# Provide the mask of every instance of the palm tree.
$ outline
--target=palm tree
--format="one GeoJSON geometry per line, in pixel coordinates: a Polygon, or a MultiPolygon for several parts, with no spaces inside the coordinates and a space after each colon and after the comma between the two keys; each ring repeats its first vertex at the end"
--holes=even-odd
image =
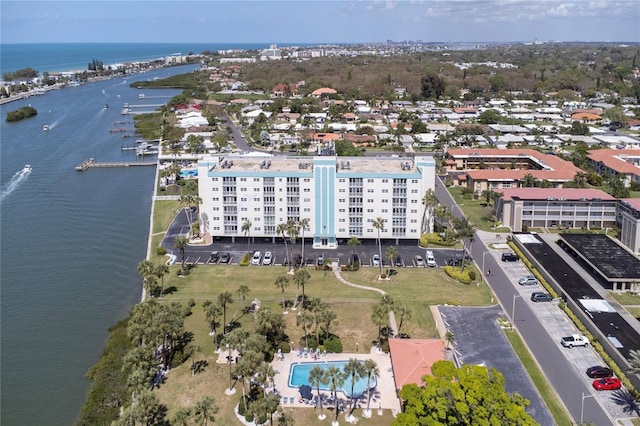
{"type": "Polygon", "coordinates": [[[223,317],[224,321],[223,328],[223,335],[226,334],[227,323],[226,320],[226,309],[227,305],[233,303],[233,299],[231,293],[227,291],[224,292],[219,294],[217,300],[218,304],[223,310],[223,317]]]}
{"type": "MultiPolygon", "coordinates": [[[[250,289],[247,285],[241,284],[236,291],[236,294],[242,298],[242,302],[246,300],[246,296],[250,293],[250,289]]],[[[232,315],[231,323],[235,322],[236,317],[238,313],[238,312],[242,306],[243,305],[239,304],[236,309],[233,316],[232,315]]]]}
{"type": "Polygon", "coordinates": [[[298,225],[301,230],[302,236],[302,248],[301,253],[303,261],[305,258],[305,250],[304,252],[305,244],[304,238],[305,236],[305,229],[309,227],[310,219],[308,218],[303,218],[299,221],[298,225]]]}
{"type": "Polygon", "coordinates": [[[378,217],[373,221],[372,226],[376,229],[377,229],[379,252],[380,263],[379,265],[380,271],[380,275],[382,275],[382,259],[381,246],[380,231],[385,229],[384,228],[384,224],[385,220],[382,218],[378,217]]]}
{"type": "Polygon", "coordinates": [[[454,219],[455,226],[457,231],[457,236],[463,243],[462,252],[461,273],[464,269],[465,251],[465,242],[467,239],[471,243],[473,242],[475,230],[473,226],[465,217],[454,219]]]}
{"type": "Polygon", "coordinates": [[[396,247],[394,246],[390,246],[386,248],[385,254],[390,263],[389,264],[389,268],[387,276],[388,274],[389,276],[389,271],[394,264],[395,259],[398,255],[398,251],[396,247]]]}
{"type": "Polygon", "coordinates": [[[192,205],[198,205],[202,203],[202,199],[198,196],[190,194],[185,195],[180,195],[180,204],[186,204],[188,209],[186,213],[190,229],[189,231],[191,234],[193,225],[192,212],[192,205]]]}
{"type": "Polygon", "coordinates": [[[185,249],[188,244],[188,239],[184,236],[181,235],[175,238],[173,247],[179,250],[181,254],[181,275],[184,275],[185,267],[184,269],[185,255],[185,249]]]}
{"type": "Polygon", "coordinates": [[[252,224],[250,220],[246,219],[243,223],[241,227],[241,230],[247,238],[247,251],[250,252],[250,235],[252,224]]]}
{"type": "Polygon", "coordinates": [[[453,344],[454,340],[454,334],[449,329],[445,334],[446,348],[449,349],[450,349],[451,344],[453,344]]]}
{"type": "Polygon", "coordinates": [[[356,236],[352,237],[348,240],[347,244],[352,250],[352,259],[354,258],[355,254],[355,250],[358,244],[359,246],[361,242],[360,241],[356,236]]]}
{"type": "Polygon", "coordinates": [[[342,370],[334,366],[330,366],[326,371],[327,383],[329,383],[335,402],[335,418],[334,422],[338,422],[338,399],[336,395],[336,389],[341,388],[344,383],[345,378],[344,374],[342,370]]]}
{"type": "Polygon", "coordinates": [[[148,260],[142,260],[137,266],[137,270],[143,279],[145,279],[149,276],[153,274],[154,268],[154,264],[148,260]]]}
{"type": "Polygon", "coordinates": [[[284,242],[285,244],[285,255],[287,262],[289,266],[291,265],[291,261],[288,250],[287,246],[286,235],[287,229],[287,225],[286,223],[282,223],[277,225],[276,232],[277,234],[281,234],[284,242]]]}
{"type": "Polygon", "coordinates": [[[380,376],[380,372],[376,362],[372,359],[366,359],[363,366],[364,372],[364,376],[367,377],[367,404],[366,413],[367,411],[370,418],[370,402],[371,398],[370,397],[371,383],[372,379],[376,379],[380,376]]]}
{"type": "Polygon", "coordinates": [[[167,265],[165,264],[161,264],[156,267],[154,272],[155,276],[159,278],[161,280],[160,293],[160,297],[162,296],[163,290],[163,285],[164,275],[168,273],[169,269],[167,265]]]}
{"type": "Polygon", "coordinates": [[[206,300],[203,304],[203,308],[205,312],[205,317],[209,325],[210,329],[210,333],[213,333],[216,344],[216,350],[218,347],[218,341],[216,329],[218,324],[218,319],[221,313],[222,313],[220,305],[215,304],[210,300],[206,300]]]}
{"type": "MultiPolygon", "coordinates": [[[[301,310],[305,309],[304,308],[305,298],[305,285],[311,277],[309,273],[306,269],[298,269],[294,274],[293,278],[299,288],[302,287],[302,297],[301,310]]],[[[298,295],[296,290],[296,303],[297,305],[298,295]]]]}
{"type": "Polygon", "coordinates": [[[266,399],[267,393],[267,389],[272,381],[275,375],[275,371],[270,363],[264,361],[258,366],[257,373],[257,381],[263,384],[263,394],[266,399]]]}
{"type": "Polygon", "coordinates": [[[207,426],[208,421],[210,420],[214,423],[214,416],[217,412],[218,408],[214,406],[214,400],[209,397],[205,397],[197,402],[196,403],[193,412],[193,414],[197,422],[202,422],[203,426],[207,426]]]}
{"type": "Polygon", "coordinates": [[[421,232],[429,232],[431,229],[431,225],[433,214],[434,209],[439,203],[439,202],[434,190],[430,188],[426,191],[424,196],[422,200],[424,207],[422,219],[422,228],[421,232]]]}
{"type": "Polygon", "coordinates": [[[246,378],[250,377],[254,375],[258,366],[262,361],[263,356],[253,351],[246,351],[242,356],[238,362],[236,366],[236,374],[241,377],[243,394],[243,402],[246,413],[246,397],[245,382],[246,378]]]}
{"type": "Polygon", "coordinates": [[[307,311],[303,311],[298,315],[296,317],[296,326],[301,326],[303,329],[305,341],[305,346],[309,347],[308,342],[308,333],[307,331],[308,327],[312,326],[314,322],[314,318],[311,312],[307,311]]]}
{"type": "Polygon", "coordinates": [[[378,345],[380,348],[381,342],[381,333],[382,327],[387,325],[389,318],[389,314],[387,310],[384,306],[378,304],[374,306],[372,312],[371,319],[374,324],[378,326],[378,345]]]}
{"type": "Polygon", "coordinates": [[[279,276],[278,276],[275,282],[276,286],[281,289],[282,297],[283,312],[286,314],[288,313],[286,309],[285,300],[285,289],[289,284],[289,277],[286,275],[281,275],[279,276]]]}
{"type": "Polygon", "coordinates": [[[279,410],[280,406],[280,397],[272,392],[263,399],[264,403],[264,408],[265,408],[270,420],[270,425],[273,426],[273,414],[279,410]]]}
{"type": "Polygon", "coordinates": [[[197,353],[201,351],[202,350],[201,346],[196,343],[194,342],[196,341],[191,341],[184,347],[183,351],[187,356],[188,354],[187,358],[191,358],[192,360],[191,368],[192,372],[192,376],[194,376],[196,372],[196,364],[195,360],[197,353]]]}
{"type": "MultiPolygon", "coordinates": [[[[291,248],[291,258],[293,258],[293,247],[299,235],[299,229],[298,225],[293,219],[289,219],[286,224],[287,230],[291,243],[292,247],[291,248]]],[[[302,261],[300,265],[301,267],[302,265],[302,261]]],[[[301,260],[304,261],[304,258],[301,260]]]]}
{"type": "Polygon", "coordinates": [[[189,419],[192,413],[190,409],[185,407],[180,407],[175,413],[172,419],[171,425],[182,426],[189,426],[190,424],[189,419]]]}
{"type": "Polygon", "coordinates": [[[398,335],[401,335],[400,331],[402,326],[405,319],[410,320],[412,316],[412,312],[410,308],[404,305],[398,309],[399,320],[398,331],[397,329],[398,335]]]}
{"type": "Polygon", "coordinates": [[[630,350],[629,353],[630,357],[628,360],[631,367],[628,371],[632,374],[640,374],[640,350],[630,350]]]}
{"type": "Polygon", "coordinates": [[[347,363],[343,368],[346,377],[350,378],[351,384],[350,396],[351,400],[351,409],[349,415],[351,416],[355,408],[355,400],[354,391],[355,383],[360,377],[365,377],[365,373],[363,364],[356,358],[350,358],[347,363]]]}
{"type": "Polygon", "coordinates": [[[328,384],[328,379],[326,373],[324,369],[317,365],[311,369],[309,373],[308,380],[311,385],[316,387],[317,395],[319,401],[320,413],[318,417],[320,420],[324,420],[326,417],[323,413],[322,397],[320,393],[320,384],[328,384]]]}

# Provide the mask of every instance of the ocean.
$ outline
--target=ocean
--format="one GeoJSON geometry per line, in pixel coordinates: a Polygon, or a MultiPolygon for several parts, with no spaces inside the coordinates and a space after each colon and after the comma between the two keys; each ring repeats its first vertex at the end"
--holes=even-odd
{"type": "MultiPolygon", "coordinates": [[[[124,127],[133,132],[132,117],[119,114],[123,104],[159,103],[158,95],[170,99],[180,90],[145,90],[153,99],[138,99],[140,91],[129,87],[132,82],[194,71],[196,65],[170,68],[119,78],[62,89],[0,106],[0,271],[1,399],[0,422],[3,426],[22,425],[69,425],[73,423],[85,399],[89,384],[84,374],[99,359],[108,335],[108,328],[124,317],[141,298],[141,280],[135,268],[146,255],[155,167],[96,169],[77,172],[74,167],[89,156],[98,161],[137,161],[134,151],[121,151],[121,145],[132,145],[136,138],[122,138],[122,133],[108,132],[113,127],[124,127]],[[6,113],[29,104],[39,112],[37,116],[14,123],[5,122],[6,113]],[[32,165],[32,172],[23,171],[25,164],[32,165]],[[50,126],[49,132],[42,131],[45,124],[50,126]]],[[[55,45],[61,62],[39,56],[43,46],[13,50],[21,57],[4,59],[9,51],[2,45],[2,67],[44,69],[46,63],[49,70],[73,68],[96,57],[106,63],[116,59],[133,60],[186,50],[175,45],[151,45],[146,53],[142,44],[124,54],[114,44],[111,51],[102,45],[92,48],[88,45],[70,46],[68,56],[62,45],[55,45]]]]}

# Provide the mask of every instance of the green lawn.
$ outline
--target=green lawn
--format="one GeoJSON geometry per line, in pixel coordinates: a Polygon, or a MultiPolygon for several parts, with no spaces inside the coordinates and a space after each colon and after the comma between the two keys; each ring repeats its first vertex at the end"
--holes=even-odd
{"type": "Polygon", "coordinates": [[[489,219],[493,209],[493,207],[487,207],[485,199],[480,199],[474,200],[472,194],[462,194],[462,187],[457,186],[455,187],[449,187],[448,190],[456,203],[461,209],[472,224],[479,230],[494,232],[510,232],[509,228],[503,227],[493,228],[495,223],[489,219]]]}

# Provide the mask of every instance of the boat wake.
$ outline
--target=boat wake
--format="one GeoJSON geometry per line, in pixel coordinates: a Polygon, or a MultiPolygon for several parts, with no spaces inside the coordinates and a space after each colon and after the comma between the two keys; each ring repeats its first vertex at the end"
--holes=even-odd
{"type": "Polygon", "coordinates": [[[19,186],[28,176],[31,172],[30,168],[26,167],[21,170],[15,173],[10,180],[10,181],[3,185],[0,191],[0,202],[4,201],[5,198],[16,190],[19,186]]]}

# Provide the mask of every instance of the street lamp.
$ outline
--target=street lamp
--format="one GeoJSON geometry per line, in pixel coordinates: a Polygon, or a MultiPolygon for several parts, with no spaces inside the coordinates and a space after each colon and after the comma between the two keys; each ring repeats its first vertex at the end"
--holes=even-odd
{"type": "Polygon", "coordinates": [[[520,298],[521,296],[514,293],[513,296],[512,309],[512,313],[511,318],[512,328],[514,327],[515,321],[515,304],[516,298],[520,298]]]}
{"type": "Polygon", "coordinates": [[[582,396],[581,405],[580,420],[580,424],[584,423],[583,422],[584,401],[587,398],[595,398],[595,396],[590,394],[585,394],[583,391],[582,396]]]}

